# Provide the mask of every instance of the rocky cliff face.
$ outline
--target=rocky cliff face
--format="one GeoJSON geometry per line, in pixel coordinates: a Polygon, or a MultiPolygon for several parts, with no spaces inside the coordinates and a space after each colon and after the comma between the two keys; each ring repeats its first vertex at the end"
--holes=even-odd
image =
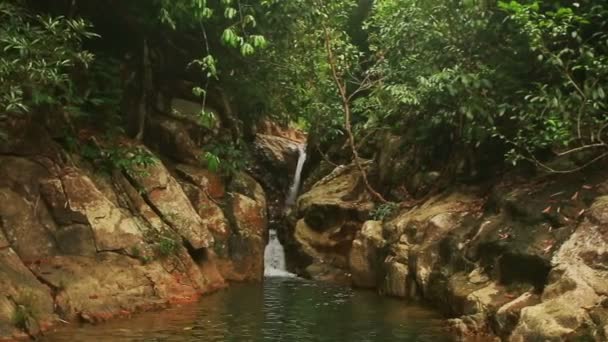
{"type": "MultiPolygon", "coordinates": [[[[166,151],[172,159],[156,154],[152,165],[128,171],[116,169],[109,173],[101,172],[92,164],[66,151],[51,139],[47,130],[34,124],[10,129],[14,136],[0,148],[0,340],[35,334],[64,321],[82,320],[94,323],[118,316],[127,316],[136,311],[163,307],[171,303],[196,300],[200,295],[228,285],[227,281],[260,281],[263,274],[263,254],[267,227],[266,196],[261,186],[250,176],[242,172],[235,175],[227,182],[192,159],[197,148],[188,130],[182,130],[179,122],[167,117],[151,119],[150,131],[167,139],[155,140],[156,151],[166,151]]],[[[136,142],[124,139],[124,144],[154,153],[136,142]]]]}
{"type": "Polygon", "coordinates": [[[340,166],[300,197],[294,220],[291,242],[301,255],[294,270],[312,278],[351,284],[358,287],[373,288],[384,294],[409,299],[423,299],[433,304],[451,318],[450,325],[460,336],[483,335],[496,336],[509,341],[541,341],[581,340],[604,341],[608,338],[608,266],[606,257],[608,245],[608,177],[602,172],[583,175],[529,179],[508,176],[492,185],[483,187],[455,186],[420,203],[399,207],[380,221],[370,220],[374,205],[360,183],[358,172],[353,166],[340,166]]]}

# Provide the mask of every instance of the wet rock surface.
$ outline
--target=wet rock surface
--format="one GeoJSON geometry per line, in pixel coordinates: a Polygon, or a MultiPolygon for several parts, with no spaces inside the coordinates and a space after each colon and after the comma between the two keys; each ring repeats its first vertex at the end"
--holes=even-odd
{"type": "MultiPolygon", "coordinates": [[[[370,196],[365,193],[359,183],[359,174],[354,166],[343,166],[337,168],[331,173],[316,183],[310,190],[299,197],[294,214],[297,220],[292,235],[293,239],[288,245],[293,253],[297,253],[307,256],[310,261],[308,265],[296,265],[294,271],[311,277],[315,279],[330,280],[334,279],[340,283],[350,283],[349,258],[354,241],[363,224],[368,218],[369,212],[373,207],[370,196]]],[[[355,259],[366,253],[366,251],[355,251],[355,259]]]]}
{"type": "Polygon", "coordinates": [[[548,177],[533,179],[521,179],[509,176],[486,187],[457,186],[428,198],[412,206],[399,207],[381,221],[367,221],[375,205],[357,183],[358,172],[350,166],[339,166],[299,198],[292,234],[295,246],[301,255],[292,269],[311,278],[377,289],[380,293],[412,300],[422,299],[431,303],[451,318],[448,323],[456,335],[468,340],[474,335],[513,341],[606,340],[608,279],[606,272],[608,203],[606,199],[605,176],[598,172],[581,177],[548,177]]]}
{"type": "MultiPolygon", "coordinates": [[[[154,164],[145,167],[102,173],[89,163],[69,154],[47,137],[41,128],[38,140],[25,140],[21,146],[3,146],[0,159],[0,340],[33,336],[63,321],[99,322],[115,317],[129,316],[134,312],[161,308],[171,304],[196,300],[203,294],[227,286],[229,281],[260,281],[263,273],[263,252],[267,227],[266,194],[256,180],[244,173],[229,182],[193,161],[188,153],[174,155],[180,164],[156,156],[154,164]]],[[[172,140],[184,152],[193,146],[172,140]]],[[[142,150],[154,153],[136,142],[128,142],[142,150]]],[[[178,129],[180,125],[166,122],[170,127],[178,129]]]]}
{"type": "MultiPolygon", "coordinates": [[[[509,175],[487,186],[457,185],[416,202],[396,205],[390,214],[377,216],[378,205],[367,192],[355,165],[341,165],[324,175],[317,175],[292,208],[284,208],[283,198],[297,160],[297,139],[274,127],[258,132],[258,154],[276,170],[283,170],[284,179],[267,179],[275,174],[256,169],[223,177],[203,167],[198,159],[201,152],[194,123],[182,118],[158,117],[150,122],[151,134],[162,137],[152,151],[138,142],[127,142],[157,156],[154,164],[144,168],[102,173],[89,163],[63,150],[39,126],[10,146],[0,145],[0,340],[36,335],[62,320],[96,322],[199,298],[203,294],[226,286],[231,281],[260,281],[263,275],[263,255],[268,226],[277,227],[288,256],[289,269],[312,279],[375,289],[387,295],[432,303],[449,317],[449,327],[465,340],[474,335],[513,341],[605,341],[608,337],[608,184],[602,172],[560,177],[519,178],[509,175]]],[[[398,184],[406,164],[374,172],[384,182],[398,184]]],[[[426,172],[408,188],[427,189],[438,176],[433,172],[426,172]]],[[[386,165],[398,150],[388,148],[379,158],[386,165]]],[[[371,172],[374,166],[367,162],[363,164],[371,172]]]]}

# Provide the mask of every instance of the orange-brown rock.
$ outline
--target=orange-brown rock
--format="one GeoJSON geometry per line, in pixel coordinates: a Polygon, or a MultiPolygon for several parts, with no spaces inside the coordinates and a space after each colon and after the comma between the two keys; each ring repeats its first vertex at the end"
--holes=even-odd
{"type": "Polygon", "coordinates": [[[196,211],[181,187],[169,172],[162,162],[158,161],[157,163],[139,172],[132,172],[131,176],[143,192],[148,203],[153,206],[155,211],[159,213],[164,221],[194,248],[197,249],[208,247],[213,244],[213,237],[208,228],[196,211]]]}
{"type": "MultiPolygon", "coordinates": [[[[198,161],[200,151],[187,121],[157,117],[151,118],[148,138],[160,136],[157,147],[167,153],[176,152],[166,159],[155,158],[155,163],[147,167],[129,165],[112,169],[109,174],[95,169],[101,165],[106,172],[107,161],[85,159],[61,150],[42,127],[38,127],[33,136],[22,141],[16,138],[8,145],[0,144],[0,276],[0,341],[37,334],[60,320],[81,320],[99,322],[115,317],[126,317],[138,311],[154,309],[172,304],[197,300],[199,296],[226,286],[228,280],[251,281],[262,280],[264,240],[267,232],[266,197],[263,189],[253,178],[241,172],[234,176],[228,190],[223,177],[203,168],[198,161]],[[179,160],[190,164],[173,165],[168,160],[179,160]]],[[[153,154],[148,149],[130,140],[128,145],[153,154]]],[[[93,132],[87,132],[87,139],[95,140],[93,132]]]]}
{"type": "Polygon", "coordinates": [[[261,134],[276,136],[284,138],[300,143],[304,143],[307,137],[305,133],[298,129],[289,127],[287,128],[281,126],[275,122],[269,120],[265,120],[258,124],[257,132],[261,134]]]}

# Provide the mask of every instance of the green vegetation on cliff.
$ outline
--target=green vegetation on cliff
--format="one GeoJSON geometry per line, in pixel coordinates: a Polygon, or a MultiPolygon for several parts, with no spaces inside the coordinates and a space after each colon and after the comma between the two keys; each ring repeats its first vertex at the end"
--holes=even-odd
{"type": "MultiPolygon", "coordinates": [[[[250,140],[256,124],[263,116],[308,129],[312,148],[324,158],[373,157],[366,147],[383,131],[402,136],[409,145],[416,145],[415,160],[422,170],[446,170],[448,177],[460,172],[476,175],[481,164],[497,167],[524,162],[550,172],[573,172],[608,157],[608,107],[606,100],[608,73],[608,6],[600,1],[549,1],[429,0],[292,1],[256,0],[116,2],[111,0],[87,1],[60,1],[42,5],[32,1],[7,0],[0,3],[0,117],[5,141],[13,120],[33,117],[50,121],[63,120],[63,139],[68,142],[83,136],[81,127],[94,128],[95,134],[105,134],[93,144],[102,152],[118,148],[112,131],[145,141],[150,114],[166,109],[174,98],[185,98],[201,106],[191,119],[198,123],[205,152],[197,157],[204,163],[231,173],[245,166],[244,140],[250,140]],[[344,152],[335,151],[346,140],[344,152]]],[[[127,149],[123,154],[138,155],[127,149]]]]}

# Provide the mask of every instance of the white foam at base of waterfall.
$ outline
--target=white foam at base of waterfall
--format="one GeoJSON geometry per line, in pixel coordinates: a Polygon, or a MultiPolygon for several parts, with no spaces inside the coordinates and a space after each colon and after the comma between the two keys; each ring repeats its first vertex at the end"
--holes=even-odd
{"type": "Polygon", "coordinates": [[[269,230],[269,241],[265,249],[264,256],[264,277],[295,277],[295,275],[291,273],[286,270],[284,249],[280,242],[278,238],[275,230],[269,230]]]}

